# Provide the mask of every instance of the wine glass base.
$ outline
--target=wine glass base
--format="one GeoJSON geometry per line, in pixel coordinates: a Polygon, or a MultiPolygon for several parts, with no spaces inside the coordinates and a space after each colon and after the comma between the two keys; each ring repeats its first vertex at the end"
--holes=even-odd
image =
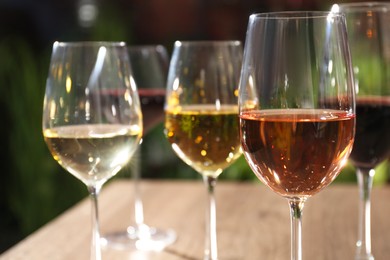
{"type": "Polygon", "coordinates": [[[369,256],[365,257],[355,257],[355,260],[374,260],[374,257],[372,256],[369,256]]]}
{"type": "Polygon", "coordinates": [[[162,251],[166,247],[170,245],[175,242],[177,237],[175,232],[171,229],[163,230],[158,228],[150,227],[143,225],[140,229],[132,226],[128,227],[126,231],[117,232],[106,235],[101,238],[101,246],[106,247],[122,250],[131,249],[143,250],[148,251],[162,251]]]}
{"type": "Polygon", "coordinates": [[[359,255],[355,256],[355,260],[374,260],[374,259],[373,255],[369,254],[370,255],[365,255],[361,256],[359,255]]]}

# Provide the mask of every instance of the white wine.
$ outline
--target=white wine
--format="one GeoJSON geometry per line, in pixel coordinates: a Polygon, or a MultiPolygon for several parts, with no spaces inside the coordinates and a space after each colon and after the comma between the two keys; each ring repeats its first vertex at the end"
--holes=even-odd
{"type": "Polygon", "coordinates": [[[141,130],[138,126],[97,124],[95,125],[78,125],[58,127],[44,130],[43,135],[51,153],[56,161],[69,172],[87,185],[98,184],[102,184],[108,179],[117,173],[129,160],[138,146],[141,135],[141,130]]]}
{"type": "Polygon", "coordinates": [[[217,177],[222,171],[233,163],[241,154],[239,134],[239,128],[238,107],[235,105],[224,105],[217,111],[215,106],[207,105],[192,105],[180,107],[180,111],[170,110],[166,111],[166,120],[165,125],[166,131],[166,135],[174,150],[182,160],[202,174],[217,177]]]}

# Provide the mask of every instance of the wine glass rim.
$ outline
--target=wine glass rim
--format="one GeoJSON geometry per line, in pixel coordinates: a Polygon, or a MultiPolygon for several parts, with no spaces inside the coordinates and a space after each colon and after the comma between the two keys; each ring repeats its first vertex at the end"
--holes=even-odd
{"type": "Polygon", "coordinates": [[[57,41],[52,45],[56,46],[65,47],[78,47],[97,46],[106,46],[121,47],[125,47],[126,45],[126,43],[122,41],[71,41],[67,42],[57,41]]]}
{"type": "Polygon", "coordinates": [[[390,2],[351,2],[349,3],[345,3],[335,4],[332,6],[338,6],[338,8],[344,12],[346,11],[351,12],[380,11],[389,11],[390,9],[390,2]]]}
{"type": "Polygon", "coordinates": [[[129,45],[126,47],[130,50],[137,50],[148,49],[152,50],[159,49],[166,49],[164,48],[166,47],[161,44],[148,44],[142,45],[143,44],[139,45],[129,45]]]}
{"type": "Polygon", "coordinates": [[[237,40],[209,40],[191,41],[185,41],[177,40],[179,41],[175,41],[175,46],[190,46],[188,45],[195,46],[230,46],[228,45],[235,46],[239,46],[241,45],[241,41],[237,40]]]}
{"type": "Polygon", "coordinates": [[[319,18],[329,18],[329,16],[335,17],[339,16],[343,16],[343,14],[331,11],[277,11],[279,12],[275,12],[255,13],[250,15],[250,19],[305,19],[312,18],[310,19],[319,18]]]}

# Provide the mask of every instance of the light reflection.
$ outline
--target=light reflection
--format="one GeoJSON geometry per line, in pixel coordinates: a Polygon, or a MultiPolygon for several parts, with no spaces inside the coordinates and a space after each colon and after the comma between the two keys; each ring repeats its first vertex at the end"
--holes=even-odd
{"type": "Polygon", "coordinates": [[[254,82],[253,77],[252,75],[249,75],[248,82],[249,82],[249,86],[252,87],[254,86],[254,82]]]}
{"type": "Polygon", "coordinates": [[[131,75],[130,77],[130,88],[134,91],[136,91],[137,87],[136,83],[133,77],[131,75]]]}
{"type": "Polygon", "coordinates": [[[285,75],[284,84],[284,88],[287,89],[289,85],[288,81],[288,77],[286,73],[285,75]]]}
{"type": "Polygon", "coordinates": [[[69,75],[67,75],[66,80],[66,92],[69,93],[71,92],[72,85],[72,81],[69,75]]]}
{"type": "Polygon", "coordinates": [[[228,155],[228,157],[226,159],[227,162],[230,163],[234,157],[234,155],[231,151],[228,155]]]}
{"type": "Polygon", "coordinates": [[[57,41],[56,40],[53,44],[53,53],[56,52],[56,48],[59,46],[59,42],[57,41]]]}
{"type": "Polygon", "coordinates": [[[176,91],[178,90],[179,84],[179,78],[175,78],[173,82],[173,90],[176,91]]]}
{"type": "MultiPolygon", "coordinates": [[[[128,149],[124,149],[116,156],[115,156],[114,160],[111,162],[110,167],[115,168],[119,168],[119,171],[122,165],[126,164],[129,159],[129,151],[128,149]]],[[[116,170],[113,171],[116,172],[116,170]]]]}
{"type": "Polygon", "coordinates": [[[269,169],[272,174],[273,174],[275,182],[278,184],[282,183],[281,182],[279,177],[278,174],[274,171],[270,169],[269,169]]]}
{"type": "Polygon", "coordinates": [[[97,84],[99,76],[102,70],[104,64],[104,60],[106,56],[107,51],[106,47],[102,46],[99,49],[97,56],[96,62],[89,79],[87,84],[87,88],[91,88],[97,84]]]}
{"type": "Polygon", "coordinates": [[[49,109],[50,113],[50,119],[53,120],[55,119],[56,113],[56,105],[55,101],[52,100],[50,103],[50,111],[49,109]]]}
{"type": "Polygon", "coordinates": [[[331,74],[333,69],[333,61],[331,60],[329,60],[328,67],[328,73],[331,74]]]}
{"type": "Polygon", "coordinates": [[[124,77],[124,82],[126,87],[130,87],[131,88],[130,80],[132,76],[131,75],[128,79],[128,77],[124,77]]]}
{"type": "Polygon", "coordinates": [[[85,104],[86,118],[86,120],[90,120],[90,114],[91,116],[90,111],[90,102],[87,100],[85,104]]]}
{"type": "MultiPolygon", "coordinates": [[[[93,178],[95,174],[96,165],[97,166],[100,162],[101,161],[100,157],[98,157],[95,159],[95,163],[94,164],[90,171],[89,170],[88,175],[92,176],[93,178]]],[[[89,157],[89,160],[91,163],[94,162],[94,161],[93,157],[89,157]]]]}
{"type": "Polygon", "coordinates": [[[338,4],[333,4],[331,8],[331,10],[327,17],[327,21],[330,23],[333,23],[334,21],[335,14],[340,13],[340,8],[338,4]]]}
{"type": "Polygon", "coordinates": [[[331,86],[334,87],[336,86],[336,81],[335,77],[332,77],[331,80],[331,86]]]}
{"type": "Polygon", "coordinates": [[[113,116],[117,116],[117,113],[116,106],[114,105],[111,106],[111,111],[113,116]]]}
{"type": "MultiPolygon", "coordinates": [[[[59,67],[54,67],[57,69],[57,78],[60,79],[62,78],[63,70],[63,66],[61,65],[57,66],[59,67]]],[[[56,74],[53,73],[53,75],[56,75],[56,74]]]]}
{"type": "Polygon", "coordinates": [[[183,44],[179,41],[176,41],[175,44],[175,46],[179,47],[183,44]]]}
{"type": "Polygon", "coordinates": [[[98,8],[95,1],[93,0],[82,0],[79,2],[78,13],[78,17],[79,23],[81,27],[91,27],[95,22],[97,18],[98,14],[98,8]]]}
{"type": "Polygon", "coordinates": [[[132,104],[132,100],[133,101],[131,96],[129,92],[130,91],[126,91],[124,94],[124,98],[128,103],[132,104]]]}
{"type": "Polygon", "coordinates": [[[216,99],[215,103],[216,107],[216,109],[218,112],[221,108],[221,104],[220,99],[216,99]]]}
{"type": "MultiPolygon", "coordinates": [[[[173,150],[177,153],[180,158],[186,158],[186,156],[177,144],[173,144],[171,145],[173,150]]],[[[190,167],[193,163],[189,160],[186,160],[186,163],[190,165],[190,167]]]]}

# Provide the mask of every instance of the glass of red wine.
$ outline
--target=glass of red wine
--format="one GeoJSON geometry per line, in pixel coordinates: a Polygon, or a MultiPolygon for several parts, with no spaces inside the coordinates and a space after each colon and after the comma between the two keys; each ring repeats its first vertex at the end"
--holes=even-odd
{"type": "MultiPolygon", "coordinates": [[[[138,90],[143,117],[143,122],[144,136],[160,123],[164,122],[164,116],[165,88],[169,63],[169,56],[164,46],[160,45],[141,45],[139,46],[128,46],[128,49],[132,71],[132,75],[138,90]]],[[[144,250],[148,250],[159,251],[171,244],[176,240],[176,233],[171,229],[166,229],[151,227],[144,223],[144,215],[143,206],[140,189],[140,152],[138,149],[137,154],[132,162],[129,166],[132,172],[134,188],[134,213],[135,224],[122,231],[111,234],[107,234],[104,238],[103,243],[114,248],[122,249],[133,248],[144,250]]]]}
{"type": "Polygon", "coordinates": [[[357,3],[336,4],[332,6],[332,10],[343,12],[346,16],[348,33],[355,79],[356,99],[356,137],[350,159],[352,165],[356,167],[356,171],[360,195],[359,204],[359,214],[356,259],[363,260],[374,260],[371,249],[371,226],[370,215],[371,193],[375,168],[381,163],[388,159],[390,154],[390,26],[390,2],[363,2],[357,3]]]}
{"type": "Polygon", "coordinates": [[[240,139],[246,160],[257,177],[274,192],[286,198],[290,207],[291,225],[291,259],[298,260],[302,259],[302,216],[304,204],[307,199],[324,189],[336,178],[347,160],[353,145],[355,125],[355,98],[353,84],[353,75],[346,31],[345,18],[343,14],[327,12],[280,12],[274,13],[252,14],[249,19],[239,90],[240,139]]]}

